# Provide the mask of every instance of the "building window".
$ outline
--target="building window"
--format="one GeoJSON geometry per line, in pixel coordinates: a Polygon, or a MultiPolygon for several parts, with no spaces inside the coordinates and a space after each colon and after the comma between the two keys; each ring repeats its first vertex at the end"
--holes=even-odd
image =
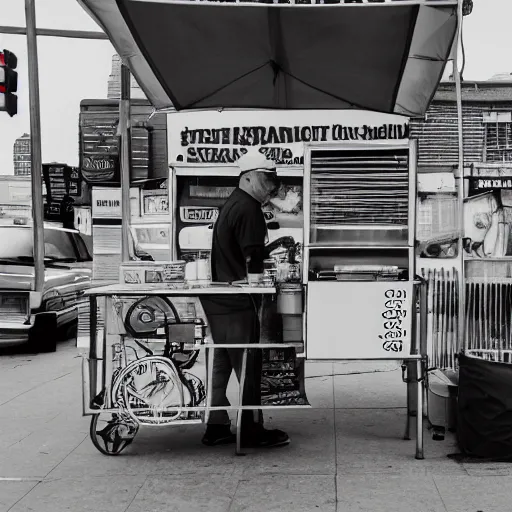
{"type": "Polygon", "coordinates": [[[485,136],[485,162],[512,162],[512,112],[489,112],[484,114],[485,136]]]}

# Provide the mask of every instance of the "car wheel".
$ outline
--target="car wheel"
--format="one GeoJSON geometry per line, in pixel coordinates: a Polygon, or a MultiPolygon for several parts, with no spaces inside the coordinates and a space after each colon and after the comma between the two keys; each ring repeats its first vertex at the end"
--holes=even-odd
{"type": "Polygon", "coordinates": [[[58,341],[66,341],[71,339],[76,340],[77,336],[78,320],[75,320],[57,329],[57,337],[58,341]]]}
{"type": "Polygon", "coordinates": [[[29,336],[29,350],[38,353],[46,353],[55,352],[56,350],[58,336],[57,327],[57,319],[55,314],[49,313],[41,313],[36,316],[34,325],[30,331],[29,336]]]}

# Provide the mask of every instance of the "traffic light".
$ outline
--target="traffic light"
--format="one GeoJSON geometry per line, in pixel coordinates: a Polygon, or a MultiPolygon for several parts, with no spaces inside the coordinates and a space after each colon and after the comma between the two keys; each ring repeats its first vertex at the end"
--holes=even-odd
{"type": "Polygon", "coordinates": [[[17,66],[17,58],[11,51],[5,50],[0,53],[0,111],[6,111],[11,117],[17,114],[17,101],[18,99],[16,94],[17,90],[18,74],[15,70],[17,66]]]}

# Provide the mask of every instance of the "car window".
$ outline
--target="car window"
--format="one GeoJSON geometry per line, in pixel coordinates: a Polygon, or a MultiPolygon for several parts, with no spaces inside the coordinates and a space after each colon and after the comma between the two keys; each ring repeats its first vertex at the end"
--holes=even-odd
{"type": "Polygon", "coordinates": [[[52,258],[72,258],[76,259],[76,253],[71,238],[71,234],[65,231],[48,229],[44,231],[45,245],[45,256],[52,258]]]}
{"type": "Polygon", "coordinates": [[[85,261],[91,261],[92,259],[85,242],[79,234],[74,234],[73,237],[77,247],[80,258],[80,260],[85,261]]]}
{"type": "Polygon", "coordinates": [[[3,240],[0,244],[0,258],[32,257],[33,255],[32,246],[33,248],[32,229],[9,227],[0,227],[0,240],[3,240]]]}
{"type": "MultiPolygon", "coordinates": [[[[27,228],[7,227],[0,227],[0,239],[3,243],[0,243],[0,258],[8,258],[33,257],[33,236],[32,229],[27,228]]],[[[45,249],[45,256],[52,258],[76,258],[76,254],[69,232],[52,229],[44,229],[45,249]]]]}

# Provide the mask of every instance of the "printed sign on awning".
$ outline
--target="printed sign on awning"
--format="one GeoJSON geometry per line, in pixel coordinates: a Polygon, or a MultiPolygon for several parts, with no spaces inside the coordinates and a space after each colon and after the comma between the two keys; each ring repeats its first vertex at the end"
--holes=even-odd
{"type": "Polygon", "coordinates": [[[214,165],[234,165],[241,156],[251,147],[256,147],[279,166],[303,166],[304,144],[317,143],[370,142],[392,140],[407,140],[409,136],[409,119],[401,116],[363,111],[337,111],[333,112],[319,111],[227,111],[223,112],[209,111],[207,112],[175,113],[169,116],[168,130],[170,159],[173,164],[214,165]]]}

